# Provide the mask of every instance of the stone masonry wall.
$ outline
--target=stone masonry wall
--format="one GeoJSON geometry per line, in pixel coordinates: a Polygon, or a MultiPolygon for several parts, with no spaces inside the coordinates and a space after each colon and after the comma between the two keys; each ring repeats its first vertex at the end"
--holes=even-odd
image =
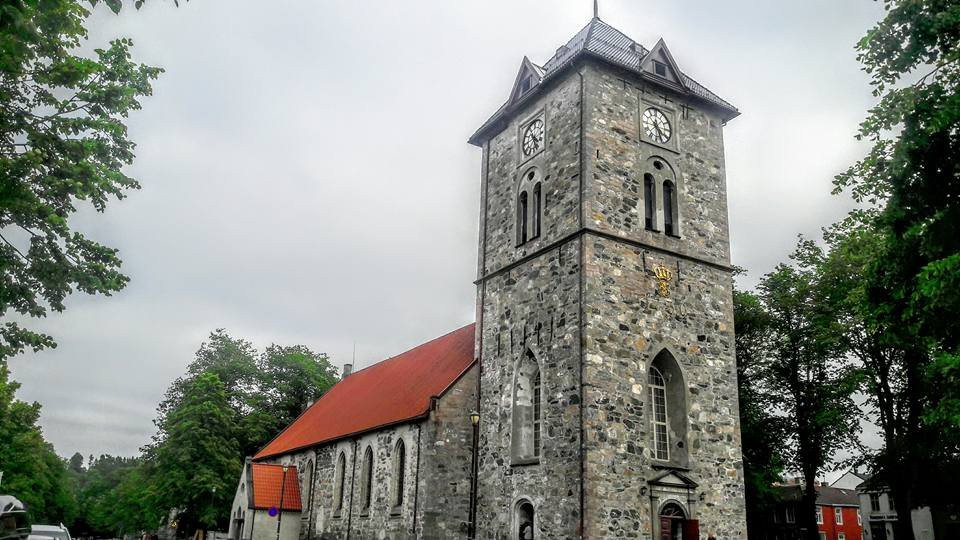
{"type": "Polygon", "coordinates": [[[729,248],[721,121],[715,113],[665,90],[645,85],[633,76],[599,64],[589,64],[585,76],[585,222],[591,228],[625,240],[587,234],[584,251],[584,359],[585,537],[655,538],[659,525],[655,517],[662,502],[648,481],[668,470],[652,458],[647,370],[656,354],[666,348],[680,365],[686,394],[688,469],[680,471],[699,485],[677,499],[690,518],[700,520],[700,531],[724,538],[745,538],[742,468],[734,350],[731,276],[728,270],[729,248]],[[653,156],[668,162],[676,175],[680,223],[678,237],[643,229],[643,176],[653,156]],[[638,117],[648,105],[673,110],[674,144],[665,148],[644,142],[638,117]],[[670,270],[666,296],[661,296],[654,269],[658,264],[670,270]]]}
{"type": "Polygon", "coordinates": [[[418,539],[449,539],[466,537],[470,508],[471,462],[473,443],[473,430],[468,414],[477,408],[476,387],[479,368],[475,366],[466,373],[438,400],[428,420],[422,423],[421,464],[416,531],[418,539]]]}
{"type": "Polygon", "coordinates": [[[723,265],[729,264],[729,240],[722,130],[722,122],[717,113],[697,102],[656,86],[638,81],[635,76],[608,66],[591,63],[585,69],[585,175],[585,224],[591,228],[638,241],[655,247],[701,258],[723,265]],[[652,157],[662,157],[674,170],[678,186],[680,238],[644,229],[643,176],[652,157]],[[640,115],[649,106],[655,106],[670,114],[676,144],[664,147],[648,144],[641,134],[640,115]]]}
{"type": "Polygon", "coordinates": [[[479,538],[511,538],[514,505],[522,498],[530,500],[536,509],[536,538],[574,538],[578,536],[580,505],[579,413],[580,401],[579,241],[574,239],[517,268],[487,281],[483,317],[483,367],[481,379],[481,409],[477,514],[479,538]],[[538,360],[542,389],[542,438],[539,462],[519,465],[512,462],[511,449],[513,378],[518,363],[529,348],[538,360]]]}
{"type": "Polygon", "coordinates": [[[509,125],[491,139],[485,149],[481,209],[481,225],[479,278],[501,271],[481,284],[478,291],[478,317],[481,364],[480,430],[477,508],[478,538],[511,538],[515,537],[514,508],[521,498],[534,503],[536,538],[575,538],[579,535],[580,491],[580,330],[580,260],[579,239],[558,243],[579,229],[581,80],[575,72],[554,82],[519,111],[509,125]],[[529,349],[536,357],[541,375],[541,454],[538,461],[515,464],[511,451],[513,385],[517,364],[529,349]],[[518,247],[516,229],[516,202],[520,178],[532,167],[538,167],[544,191],[541,235],[518,247]],[[524,161],[519,145],[523,125],[542,113],[545,125],[545,149],[524,161]],[[533,257],[513,269],[502,270],[525,257],[533,257]]]}

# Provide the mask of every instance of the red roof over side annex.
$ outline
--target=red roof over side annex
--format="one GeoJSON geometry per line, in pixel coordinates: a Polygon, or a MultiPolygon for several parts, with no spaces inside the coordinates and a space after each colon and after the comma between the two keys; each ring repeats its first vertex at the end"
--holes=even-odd
{"type": "Polygon", "coordinates": [[[301,497],[296,466],[289,466],[284,476],[282,465],[258,463],[253,463],[251,467],[253,491],[253,509],[266,509],[277,508],[278,510],[301,511],[301,497]],[[283,493],[281,498],[281,489],[283,493]]]}
{"type": "Polygon", "coordinates": [[[418,346],[406,352],[350,374],[334,386],[273,440],[257,453],[254,460],[261,460],[391,425],[426,417],[429,412],[432,398],[441,396],[474,362],[474,323],[418,346]]]}

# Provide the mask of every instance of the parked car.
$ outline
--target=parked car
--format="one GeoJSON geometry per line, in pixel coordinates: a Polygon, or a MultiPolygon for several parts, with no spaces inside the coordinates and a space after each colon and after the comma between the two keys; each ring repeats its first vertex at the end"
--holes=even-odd
{"type": "Polygon", "coordinates": [[[26,510],[22,502],[10,495],[0,495],[0,540],[25,540],[30,533],[30,526],[27,521],[26,510]]]}
{"type": "Polygon", "coordinates": [[[68,530],[64,525],[60,524],[61,525],[32,525],[27,540],[72,540],[72,539],[68,530]]]}

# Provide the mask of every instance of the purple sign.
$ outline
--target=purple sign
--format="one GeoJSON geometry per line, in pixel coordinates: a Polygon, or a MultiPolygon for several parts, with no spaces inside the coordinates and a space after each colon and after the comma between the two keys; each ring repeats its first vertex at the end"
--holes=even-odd
{"type": "Polygon", "coordinates": [[[268,515],[272,517],[276,516],[278,514],[278,510],[276,506],[272,506],[268,511],[268,515]]]}

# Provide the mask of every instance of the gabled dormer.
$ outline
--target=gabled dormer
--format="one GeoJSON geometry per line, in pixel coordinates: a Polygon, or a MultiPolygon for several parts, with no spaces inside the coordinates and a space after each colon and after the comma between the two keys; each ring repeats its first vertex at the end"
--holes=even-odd
{"type": "Polygon", "coordinates": [[[544,70],[530,61],[528,57],[524,56],[519,69],[510,95],[509,102],[511,105],[519,100],[542,82],[544,70]]]}
{"type": "Polygon", "coordinates": [[[659,80],[668,81],[686,90],[689,90],[673,57],[666,45],[664,40],[661,38],[645,57],[641,61],[640,68],[643,73],[651,75],[659,80]]]}

